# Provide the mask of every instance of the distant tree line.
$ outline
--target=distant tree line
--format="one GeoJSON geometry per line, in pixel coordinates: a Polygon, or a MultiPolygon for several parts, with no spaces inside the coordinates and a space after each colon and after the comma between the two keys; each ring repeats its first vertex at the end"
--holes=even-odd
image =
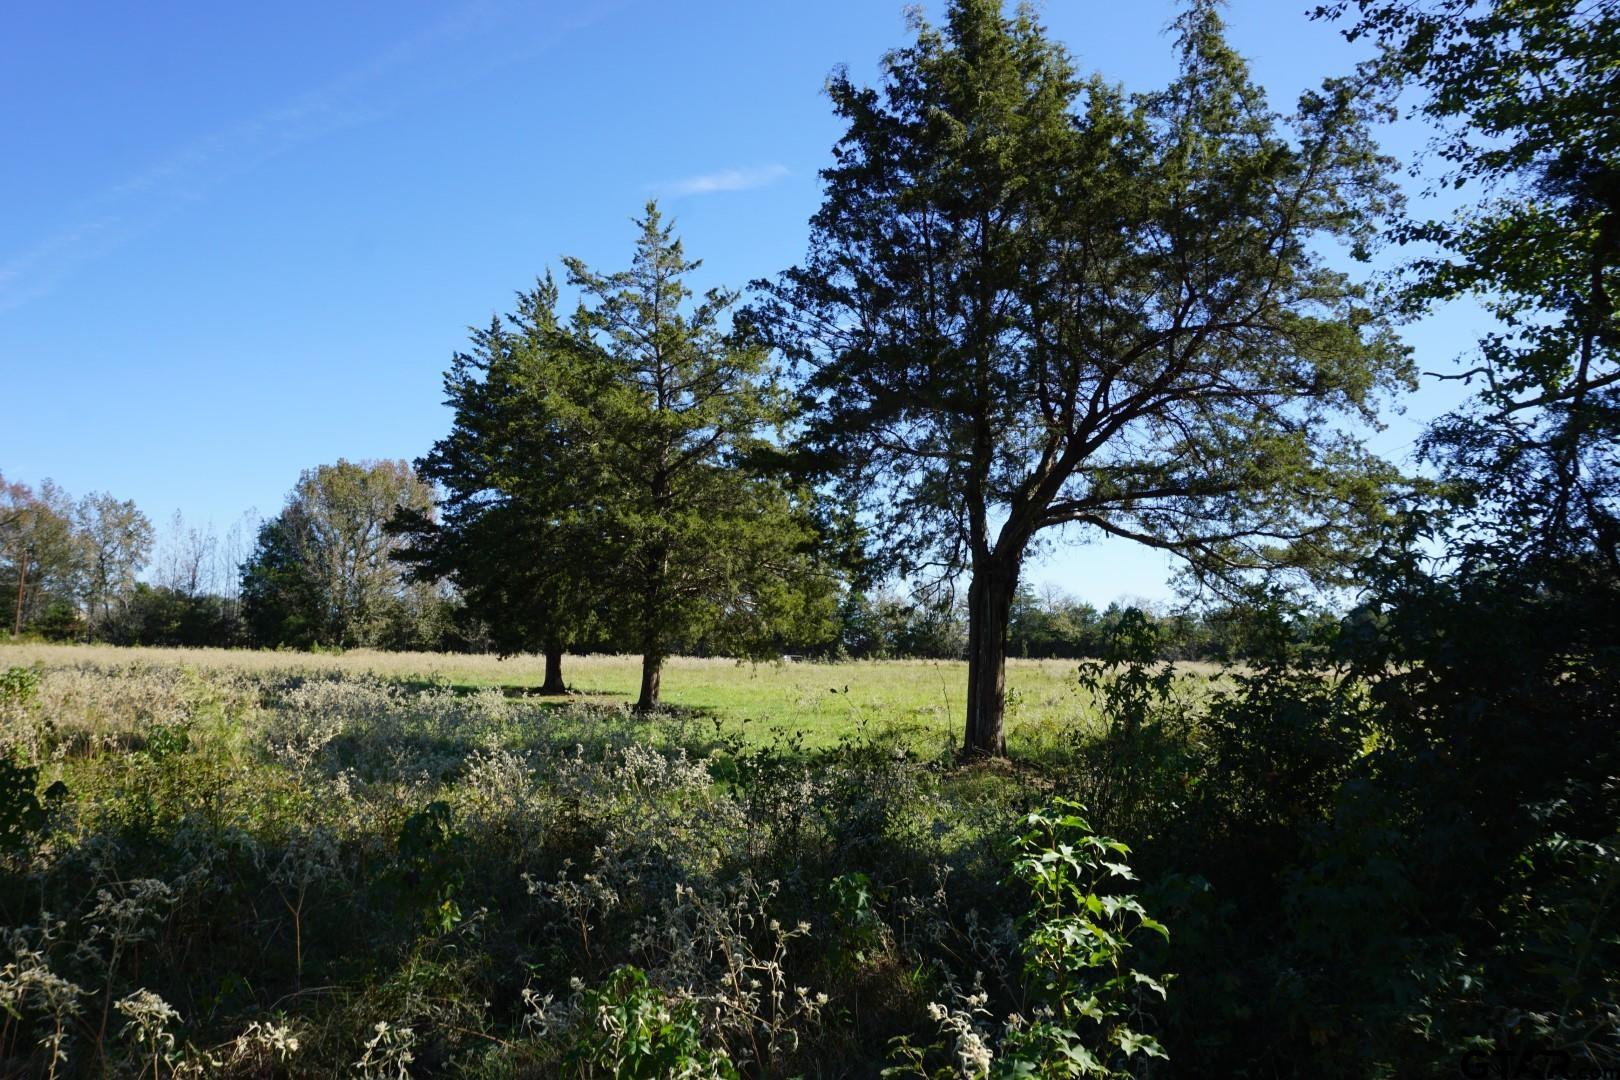
{"type": "MultiPolygon", "coordinates": [[[[545,640],[526,638],[525,613],[516,609],[525,564],[502,556],[493,539],[477,552],[488,567],[489,581],[418,571],[424,560],[407,537],[436,533],[443,505],[431,485],[403,460],[339,462],[302,473],[279,514],[259,525],[249,552],[230,551],[221,539],[175,518],[162,545],[149,519],[132,502],[97,493],[76,500],[47,480],[36,489],[5,481],[0,530],[0,581],[11,631],[52,639],[164,646],[423,649],[450,651],[544,651],[545,640]]],[[[958,599],[943,600],[893,584],[863,590],[846,570],[828,569],[818,617],[777,627],[765,650],[815,659],[964,658],[969,634],[967,608],[958,599]]],[[[1009,656],[1076,659],[1101,656],[1130,605],[1115,602],[1101,609],[1052,589],[1040,593],[1025,583],[1014,596],[1009,623],[1009,656]]],[[[1253,653],[1242,605],[1176,612],[1141,603],[1166,659],[1238,659],[1253,653]]],[[[637,652],[643,642],[634,625],[617,624],[582,598],[589,588],[606,597],[611,581],[569,583],[581,617],[564,619],[566,647],[579,652],[637,652]]],[[[699,623],[664,637],[665,654],[731,655],[738,641],[716,625],[699,623]]]]}
{"type": "Polygon", "coordinates": [[[47,478],[37,488],[0,477],[0,591],[4,597],[5,626],[12,636],[29,635],[52,640],[93,640],[124,644],[181,645],[241,645],[249,642],[237,585],[242,543],[241,526],[235,526],[221,538],[211,529],[189,525],[176,513],[161,540],[150,519],[130,500],[96,492],[76,499],[47,478]]]}
{"type": "MultiPolygon", "coordinates": [[[[1035,659],[1095,659],[1110,656],[1128,619],[1149,627],[1157,659],[1184,661],[1229,661],[1274,653],[1276,622],[1248,603],[1225,603],[1194,610],[1143,601],[1139,605],[1117,601],[1102,608],[1052,589],[1040,592],[1026,583],[1015,592],[1009,620],[1008,656],[1035,659]]],[[[850,590],[844,597],[833,655],[856,659],[920,658],[925,659],[963,659],[969,638],[968,611],[962,602],[932,600],[889,589],[870,593],[850,590]]],[[[1316,640],[1340,622],[1340,616],[1328,609],[1293,614],[1285,623],[1290,640],[1300,645],[1316,640]]]]}

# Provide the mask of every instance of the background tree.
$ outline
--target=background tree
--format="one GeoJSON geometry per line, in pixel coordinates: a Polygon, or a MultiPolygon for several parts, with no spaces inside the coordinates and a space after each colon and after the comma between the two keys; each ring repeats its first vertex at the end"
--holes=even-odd
{"type": "Polygon", "coordinates": [[[241,569],[249,553],[248,537],[257,538],[262,524],[252,510],[247,512],[220,536],[211,523],[200,526],[187,522],[177,510],[156,547],[149,582],[137,587],[122,618],[106,633],[111,639],[128,644],[155,644],[222,647],[242,644],[248,636],[241,609],[241,569]]]}
{"type": "Polygon", "coordinates": [[[562,662],[565,649],[591,628],[611,561],[609,540],[587,523],[599,497],[595,473],[565,401],[576,388],[575,353],[563,339],[556,320],[557,288],[549,276],[518,297],[517,311],[473,332],[471,351],[456,354],[444,381],[446,404],[454,410],[451,432],[415,465],[420,476],[444,492],[437,518],[412,507],[402,510],[392,528],[409,540],[395,557],[409,564],[416,581],[453,581],[468,614],[482,621],[500,652],[543,651],[546,664],[542,693],[564,693],[562,662]]]}
{"type": "Polygon", "coordinates": [[[167,586],[142,581],[135,584],[112,618],[96,628],[97,638],[121,645],[204,647],[223,648],[247,644],[248,635],[237,605],[230,597],[212,592],[184,593],[167,586]]]}
{"type": "Polygon", "coordinates": [[[611,617],[644,656],[638,709],[658,705],[662,663],[677,641],[707,641],[717,651],[772,651],[784,632],[803,640],[812,624],[830,623],[833,592],[812,558],[816,535],[807,503],[759,464],[788,419],[788,400],[771,379],[764,345],[725,328],[723,320],[739,294],[714,288],[693,305],[684,278],[696,269],[653,204],[648,204],[630,270],[602,276],[577,259],[566,259],[570,284],[581,290],[582,304],[568,331],[575,357],[577,396],[557,407],[590,449],[594,480],[605,500],[594,515],[599,535],[615,550],[620,564],[609,605],[611,617]]]}
{"type": "Polygon", "coordinates": [[[84,595],[87,614],[93,629],[110,623],[134,591],[138,572],[145,566],[151,552],[154,534],[150,520],[129,500],[119,500],[106,493],[92,493],[79,501],[76,508],[76,526],[84,548],[84,595]]]}
{"type": "Polygon", "coordinates": [[[1010,610],[1024,556],[1042,532],[1073,524],[1177,553],[1204,579],[1290,566],[1327,574],[1378,508],[1385,470],[1332,425],[1338,412],[1371,422],[1374,393],[1407,380],[1406,360],[1353,281],[1326,266],[1319,250],[1332,239],[1361,244],[1390,194],[1386,162],[1369,145],[1363,107],[1339,84],[1304,96],[1290,124],[1275,116],[1224,38],[1214,2],[1193,2],[1177,22],[1181,74],[1166,91],[1129,99],[1099,79],[1079,83],[1064,49],[1048,41],[1028,8],[1007,19],[996,0],[956,0],[941,31],[918,21],[916,44],[888,55],[881,92],[835,74],[828,87],[846,131],[836,148],[806,262],[773,284],[752,317],[806,370],[807,447],[855,492],[904,573],[969,574],[969,682],[964,751],[1003,753],[1004,665],[1010,610]]]}
{"type": "Polygon", "coordinates": [[[243,613],[262,642],[348,646],[384,644],[411,631],[407,616],[414,605],[400,568],[390,557],[401,542],[384,527],[400,508],[431,513],[432,493],[404,461],[349,462],[341,459],[335,464],[304,471],[281,513],[261,527],[257,546],[242,570],[243,613]]]}
{"type": "Polygon", "coordinates": [[[178,509],[172,516],[164,539],[158,550],[154,568],[158,584],[186,597],[198,596],[219,584],[217,571],[220,560],[219,541],[210,526],[201,527],[188,523],[178,509]]]}
{"type": "Polygon", "coordinates": [[[85,569],[85,550],[74,528],[74,507],[68,495],[48,479],[36,489],[0,478],[0,591],[10,602],[12,634],[17,635],[32,624],[44,627],[48,617],[51,636],[70,635],[78,630],[77,602],[85,569]]]}

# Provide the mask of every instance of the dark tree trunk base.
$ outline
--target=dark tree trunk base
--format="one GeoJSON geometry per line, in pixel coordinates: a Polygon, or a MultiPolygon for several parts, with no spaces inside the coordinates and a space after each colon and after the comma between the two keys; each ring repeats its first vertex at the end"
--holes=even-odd
{"type": "Polygon", "coordinates": [[[639,696],[634,709],[638,712],[653,712],[659,707],[660,701],[662,657],[649,653],[643,656],[642,677],[639,696]]]}
{"type": "Polygon", "coordinates": [[[563,648],[559,645],[547,645],[545,649],[545,676],[540,692],[547,695],[562,695],[568,692],[562,673],[563,648]]]}
{"type": "Polygon", "coordinates": [[[1005,664],[1011,607],[1018,574],[1018,561],[993,557],[975,566],[969,592],[968,694],[966,720],[961,756],[965,760],[1005,756],[1004,710],[1005,706],[1005,664]]]}

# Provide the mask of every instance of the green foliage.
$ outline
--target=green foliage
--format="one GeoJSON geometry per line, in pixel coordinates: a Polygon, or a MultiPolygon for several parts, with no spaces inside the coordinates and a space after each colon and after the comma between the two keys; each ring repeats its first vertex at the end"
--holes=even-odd
{"type": "Polygon", "coordinates": [[[1341,784],[1352,776],[1358,762],[1376,740],[1379,718],[1366,685],[1358,680],[1341,678],[1324,669],[1321,651],[1297,651],[1289,633],[1286,613],[1276,606],[1256,609],[1251,616],[1255,624],[1269,624],[1272,649],[1254,658],[1247,669],[1231,673],[1211,693],[1203,723],[1206,753],[1220,782],[1209,787],[1207,795],[1224,803],[1220,818],[1257,838],[1271,830],[1325,819],[1341,784]]]}
{"type": "Polygon", "coordinates": [[[600,988],[589,989],[582,994],[580,1006],[585,1018],[578,1040],[564,1060],[581,1075],[644,1080],[663,1080],[671,1077],[722,1080],[739,1076],[724,1054],[703,1047],[696,1003],[689,1001],[671,1005],[657,989],[649,985],[646,974],[632,965],[615,969],[600,988]]]}
{"type": "Polygon", "coordinates": [[[1613,561],[1620,544],[1616,487],[1620,472],[1620,315],[1613,300],[1620,285],[1620,139],[1612,118],[1620,106],[1615,42],[1620,39],[1620,8],[1608,0],[1427,0],[1421,3],[1342,0],[1319,8],[1318,15],[1357,14],[1346,36],[1371,40],[1381,51],[1364,72],[1373,85],[1388,91],[1417,90],[1415,106],[1438,130],[1430,158],[1441,166],[1429,176],[1436,188],[1461,191],[1472,203],[1447,217],[1401,221],[1394,235],[1422,252],[1407,265],[1398,298],[1413,316],[1455,297],[1475,297],[1496,320],[1479,334],[1476,358],[1460,377],[1481,388],[1470,403],[1433,426],[1424,439],[1427,454],[1442,467],[1467,518],[1506,548],[1567,554],[1593,542],[1613,561]]]}
{"type": "Polygon", "coordinates": [[[1393,472],[1336,431],[1335,415],[1372,419],[1378,396],[1408,383],[1411,365],[1363,288],[1319,255],[1325,241],[1361,247],[1392,194],[1387,162],[1371,148],[1365,109],[1341,82],[1302,95],[1294,122],[1281,122],[1226,41],[1215,3],[1189,3],[1176,23],[1180,72],[1165,90],[1131,98],[1099,77],[1082,81],[1027,7],[1007,16],[998,0],[957,0],[938,29],[918,20],[916,42],[885,57],[883,86],[865,89],[840,72],[828,89],[844,127],[804,265],[783,274],[751,316],[805,370],[806,453],[837,480],[904,575],[971,573],[967,750],[1001,753],[1001,675],[1014,590],[1025,554],[1041,532],[1071,523],[1179,553],[1197,575],[1229,579],[1279,565],[1342,580],[1348,556],[1365,549],[1393,472]]]}
{"type": "Polygon", "coordinates": [[[76,500],[47,479],[37,490],[0,478],[0,592],[8,601],[6,624],[14,633],[26,630],[52,641],[82,640],[88,637],[107,639],[138,586],[135,578],[151,554],[154,533],[150,522],[131,500],[119,500],[107,493],[93,493],[76,500]]]}
{"type": "Polygon", "coordinates": [[[0,855],[16,855],[28,850],[46,824],[49,810],[60,803],[69,795],[66,787],[60,780],[51,784],[41,800],[38,790],[40,768],[35,765],[19,765],[8,756],[0,756],[0,855]]]}
{"type": "Polygon", "coordinates": [[[151,523],[131,500],[118,500],[106,493],[93,493],[78,501],[76,523],[85,551],[84,603],[92,626],[98,628],[112,621],[137,586],[135,578],[150,556],[154,535],[151,523]]]}
{"type": "MultiPolygon", "coordinates": [[[[576,399],[588,380],[557,322],[557,288],[549,275],[518,297],[515,311],[473,331],[469,351],[457,352],[444,379],[446,403],[455,411],[451,429],[415,467],[446,493],[438,516],[403,508],[389,527],[411,539],[398,554],[419,581],[453,581],[470,616],[479,620],[502,653],[559,649],[588,638],[600,616],[604,587],[618,553],[608,534],[591,524],[588,511],[606,496],[588,453],[589,438],[574,418],[576,399]]],[[[547,689],[562,690],[560,670],[547,689]]]]}
{"type": "Polygon", "coordinates": [[[784,633],[802,641],[831,620],[831,582],[814,561],[816,531],[807,494],[788,487],[767,467],[789,415],[788,401],[767,368],[767,350],[759,341],[722,325],[738,294],[715,288],[693,305],[685,278],[696,268],[654,205],[648,205],[630,270],[601,275],[576,259],[567,260],[570,281],[586,298],[570,329],[570,347],[579,359],[582,381],[567,404],[581,437],[592,447],[591,467],[606,493],[592,524],[600,536],[617,538],[621,585],[610,600],[611,617],[642,654],[647,665],[638,707],[658,704],[660,664],[677,640],[701,640],[722,651],[771,656],[784,633]]]}
{"type": "Polygon", "coordinates": [[[189,647],[227,647],[245,644],[247,632],[237,605],[223,597],[207,594],[192,594],[167,586],[137,582],[117,612],[96,629],[98,638],[119,644],[189,647]]]}
{"type": "Polygon", "coordinates": [[[42,632],[47,628],[35,625],[49,615],[50,635],[59,638],[72,637],[79,629],[75,615],[87,564],[87,549],[75,524],[76,507],[66,492],[47,479],[36,489],[0,478],[0,594],[6,601],[5,628],[17,635],[30,628],[42,632]]]}
{"type": "Polygon", "coordinates": [[[0,706],[24,707],[37,698],[41,673],[37,667],[14,665],[0,671],[0,706]]]}
{"type": "Polygon", "coordinates": [[[243,615],[260,645],[327,646],[421,645],[433,637],[431,627],[438,601],[430,586],[406,584],[391,556],[400,543],[385,527],[399,509],[425,514],[433,508],[433,492],[403,461],[339,462],[304,471],[281,513],[261,526],[255,549],[241,569],[243,615]]]}
{"type": "Polygon", "coordinates": [[[1160,629],[1138,609],[1130,607],[1107,632],[1098,657],[1080,664],[1079,685],[1100,697],[1103,712],[1112,730],[1129,735],[1141,729],[1153,713],[1168,697],[1176,674],[1169,662],[1153,667],[1160,654],[1160,629]]]}
{"type": "Polygon", "coordinates": [[[155,724],[147,729],[145,743],[143,750],[152,760],[159,761],[175,756],[185,754],[191,747],[190,724],[182,722],[174,724],[155,724]]]}
{"type": "Polygon", "coordinates": [[[463,917],[455,897],[463,881],[457,847],[465,840],[452,832],[452,809],[446,801],[436,800],[406,818],[400,829],[396,844],[401,909],[416,916],[428,932],[436,934],[449,933],[463,917]]]}
{"type": "MultiPolygon", "coordinates": [[[[695,302],[685,279],[696,268],[654,205],[648,205],[630,270],[602,275],[574,258],[565,262],[583,303],[565,326],[556,317],[557,289],[549,277],[518,297],[518,311],[474,332],[471,352],[458,354],[444,384],[456,416],[452,430],[418,465],[449,492],[441,522],[422,512],[400,514],[392,528],[414,538],[402,555],[420,580],[452,579],[501,650],[543,649],[559,664],[562,648],[575,643],[606,643],[642,653],[647,668],[639,706],[658,705],[661,662],[678,647],[752,657],[777,655],[784,643],[813,646],[831,636],[832,578],[818,556],[820,529],[811,496],[784,483],[772,459],[790,412],[760,343],[724,325],[737,294],[713,289],[695,302]]],[[[560,672],[548,679],[548,689],[562,690],[560,672]]]]}
{"type": "Polygon", "coordinates": [[[1135,896],[1119,892],[1119,886],[1136,878],[1123,858],[1131,852],[1124,843],[1094,834],[1076,804],[1060,800],[1049,810],[1030,812],[1014,844],[1010,878],[1029,891],[1030,905],[1018,921],[1025,988],[1033,1016],[1029,1024],[1008,1034],[995,1075],[1016,1076],[1130,1076],[1133,1056],[1164,1057],[1164,1051],[1153,1037],[1138,1030],[1148,1012],[1147,997],[1166,998],[1165,982],[1131,967],[1132,938],[1144,931],[1169,939],[1168,928],[1149,916],[1135,896]]]}
{"type": "Polygon", "coordinates": [[[931,1005],[930,1013],[949,1042],[917,1043],[909,1033],[891,1040],[891,1063],[882,1075],[896,1077],[1128,1077],[1137,1074],[1141,1058],[1166,1058],[1156,1038],[1139,1030],[1153,1006],[1165,1004],[1167,977],[1155,977],[1135,967],[1140,944],[1132,941],[1144,932],[1168,942],[1168,928],[1148,915],[1136,897],[1120,889],[1136,877],[1124,859],[1131,851],[1124,843],[1094,833],[1075,802],[1060,798],[1047,808],[1027,813],[1007,847],[1008,884],[1016,888],[1023,907],[1014,924],[1020,961],[1018,1011],[1003,1022],[999,1036],[987,1028],[986,993],[957,994],[957,1007],[931,1005]],[[954,1067],[934,1067],[939,1059],[953,1060],[954,1067]]]}
{"type": "Polygon", "coordinates": [[[874,905],[873,882],[869,875],[858,871],[834,877],[825,885],[839,947],[848,958],[851,967],[857,970],[884,941],[886,928],[874,905]]]}

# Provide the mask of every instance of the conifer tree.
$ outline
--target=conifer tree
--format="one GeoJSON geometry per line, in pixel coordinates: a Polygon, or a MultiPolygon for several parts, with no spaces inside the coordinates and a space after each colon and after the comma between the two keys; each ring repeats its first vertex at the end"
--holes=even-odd
{"type": "Polygon", "coordinates": [[[422,579],[450,578],[503,651],[541,649],[547,657],[545,690],[561,692],[563,650],[586,637],[622,642],[644,655],[638,709],[659,706],[663,661],[680,645],[750,655],[773,652],[783,640],[830,634],[831,587],[815,556],[816,528],[807,502],[768,466],[791,400],[772,383],[765,347],[731,332],[724,319],[737,294],[713,289],[694,304],[684,278],[695,269],[654,205],[648,205],[630,270],[600,275],[575,258],[564,261],[582,303],[566,325],[555,316],[559,292],[549,276],[519,298],[516,312],[474,332],[470,351],[457,355],[444,383],[455,423],[417,467],[445,492],[437,521],[405,513],[394,526],[413,537],[404,557],[422,579]]]}
{"type": "Polygon", "coordinates": [[[877,90],[835,73],[828,90],[846,131],[835,148],[805,262],[769,286],[750,318],[805,371],[806,446],[818,464],[860,497],[864,516],[904,576],[969,577],[969,679],[964,752],[1003,753],[1004,662],[1010,611],[1025,554],[1056,529],[1120,537],[1178,554],[1196,577],[1215,581],[1288,566],[1325,576],[1363,541],[1359,527],[1378,514],[1389,471],[1338,430],[1341,415],[1372,423],[1377,394],[1409,380],[1407,359],[1357,283],[1325,262],[1322,246],[1337,239],[1359,250],[1391,194],[1388,163],[1370,145],[1362,102],[1337,82],[1304,96],[1290,121],[1276,116],[1225,39],[1215,0],[1192,1],[1177,22],[1180,73],[1165,91],[1132,97],[1097,78],[1082,80],[1027,7],[1005,16],[999,0],[955,0],[941,29],[917,19],[915,44],[888,54],[877,90]]]}
{"type": "Polygon", "coordinates": [[[654,203],[647,204],[630,269],[604,275],[568,258],[569,281],[583,297],[568,334],[583,378],[568,415],[588,446],[599,500],[590,510],[616,561],[608,603],[614,625],[644,656],[637,708],[647,710],[659,705],[662,663],[678,643],[702,643],[730,653],[771,652],[784,634],[800,639],[831,633],[832,590],[814,555],[816,531],[808,502],[764,465],[789,418],[790,399],[772,379],[765,345],[725,325],[738,293],[712,288],[694,303],[686,279],[700,264],[689,259],[654,203]]]}
{"type": "Polygon", "coordinates": [[[454,413],[451,432],[416,464],[420,475],[437,484],[444,495],[436,518],[420,513],[401,513],[392,527],[411,539],[399,556],[419,579],[453,581],[468,612],[483,623],[500,652],[540,651],[545,656],[544,694],[566,691],[561,665],[566,648],[591,630],[611,560],[606,542],[589,515],[597,498],[595,474],[581,431],[571,423],[577,400],[588,395],[574,349],[570,349],[556,318],[558,290],[549,274],[532,289],[518,294],[516,311],[472,332],[470,350],[456,354],[444,382],[447,403],[454,413]]]}

